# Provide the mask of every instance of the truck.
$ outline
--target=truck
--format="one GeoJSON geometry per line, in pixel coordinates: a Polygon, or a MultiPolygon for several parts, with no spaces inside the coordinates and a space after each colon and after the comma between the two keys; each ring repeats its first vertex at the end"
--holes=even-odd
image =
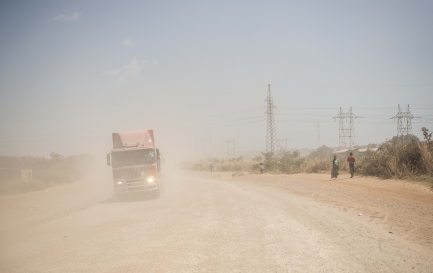
{"type": "Polygon", "coordinates": [[[155,145],[154,131],[150,130],[142,130],[116,133],[112,133],[112,140],[113,144],[111,152],[107,154],[107,165],[111,165],[112,171],[114,191],[116,196],[120,196],[131,193],[149,193],[158,198],[162,189],[161,176],[160,151],[155,145]]]}

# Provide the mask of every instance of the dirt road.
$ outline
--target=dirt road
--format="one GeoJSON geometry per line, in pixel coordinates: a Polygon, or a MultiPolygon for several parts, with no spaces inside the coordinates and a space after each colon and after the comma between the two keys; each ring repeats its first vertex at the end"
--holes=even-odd
{"type": "Polygon", "coordinates": [[[20,195],[0,197],[0,272],[231,272],[433,272],[433,194],[427,187],[402,182],[360,178],[331,181],[324,175],[295,175],[291,176],[253,175],[234,177],[224,174],[209,175],[183,174],[166,178],[165,191],[159,199],[115,202],[111,198],[111,187],[108,176],[98,176],[83,182],[20,195]]]}

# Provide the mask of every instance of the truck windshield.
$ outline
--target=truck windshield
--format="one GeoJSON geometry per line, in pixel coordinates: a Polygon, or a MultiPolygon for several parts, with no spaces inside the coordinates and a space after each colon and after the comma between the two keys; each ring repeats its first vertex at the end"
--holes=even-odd
{"type": "Polygon", "coordinates": [[[120,167],[124,166],[135,165],[150,164],[155,162],[156,158],[156,154],[154,149],[141,149],[143,150],[121,151],[117,151],[112,153],[112,165],[115,167],[120,167]]]}

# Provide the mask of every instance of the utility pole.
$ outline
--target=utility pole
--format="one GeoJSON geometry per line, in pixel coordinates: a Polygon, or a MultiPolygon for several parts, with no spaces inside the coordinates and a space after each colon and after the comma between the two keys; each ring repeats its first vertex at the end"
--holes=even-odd
{"type": "Polygon", "coordinates": [[[265,100],[266,106],[266,119],[267,123],[266,144],[266,153],[270,153],[272,154],[275,152],[277,139],[276,138],[276,131],[274,115],[274,109],[275,107],[273,103],[273,100],[271,92],[270,84],[268,84],[268,89],[267,96],[265,100]]]}
{"type": "Polygon", "coordinates": [[[341,106],[337,115],[332,118],[334,119],[338,119],[339,121],[339,146],[342,147],[351,149],[354,145],[355,135],[354,125],[354,121],[356,118],[360,118],[359,116],[355,115],[352,111],[352,107],[350,107],[348,112],[343,112],[343,110],[341,106]]]}
{"type": "Polygon", "coordinates": [[[317,131],[318,143],[318,147],[320,147],[321,140],[320,131],[320,121],[317,121],[317,131]]]}
{"type": "Polygon", "coordinates": [[[410,107],[409,103],[407,106],[407,110],[405,111],[404,112],[398,103],[398,113],[394,116],[390,119],[392,119],[396,120],[397,126],[397,136],[403,136],[412,134],[412,119],[416,118],[418,118],[413,116],[413,115],[410,111],[410,107]]]}

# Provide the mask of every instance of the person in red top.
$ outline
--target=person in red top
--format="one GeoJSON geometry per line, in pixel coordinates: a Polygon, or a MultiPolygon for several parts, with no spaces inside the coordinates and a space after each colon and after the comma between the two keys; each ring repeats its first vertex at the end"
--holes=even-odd
{"type": "Polygon", "coordinates": [[[354,157],[352,152],[350,152],[349,157],[348,155],[347,161],[349,164],[350,171],[351,177],[352,178],[353,178],[355,170],[355,157],[354,157]]]}

